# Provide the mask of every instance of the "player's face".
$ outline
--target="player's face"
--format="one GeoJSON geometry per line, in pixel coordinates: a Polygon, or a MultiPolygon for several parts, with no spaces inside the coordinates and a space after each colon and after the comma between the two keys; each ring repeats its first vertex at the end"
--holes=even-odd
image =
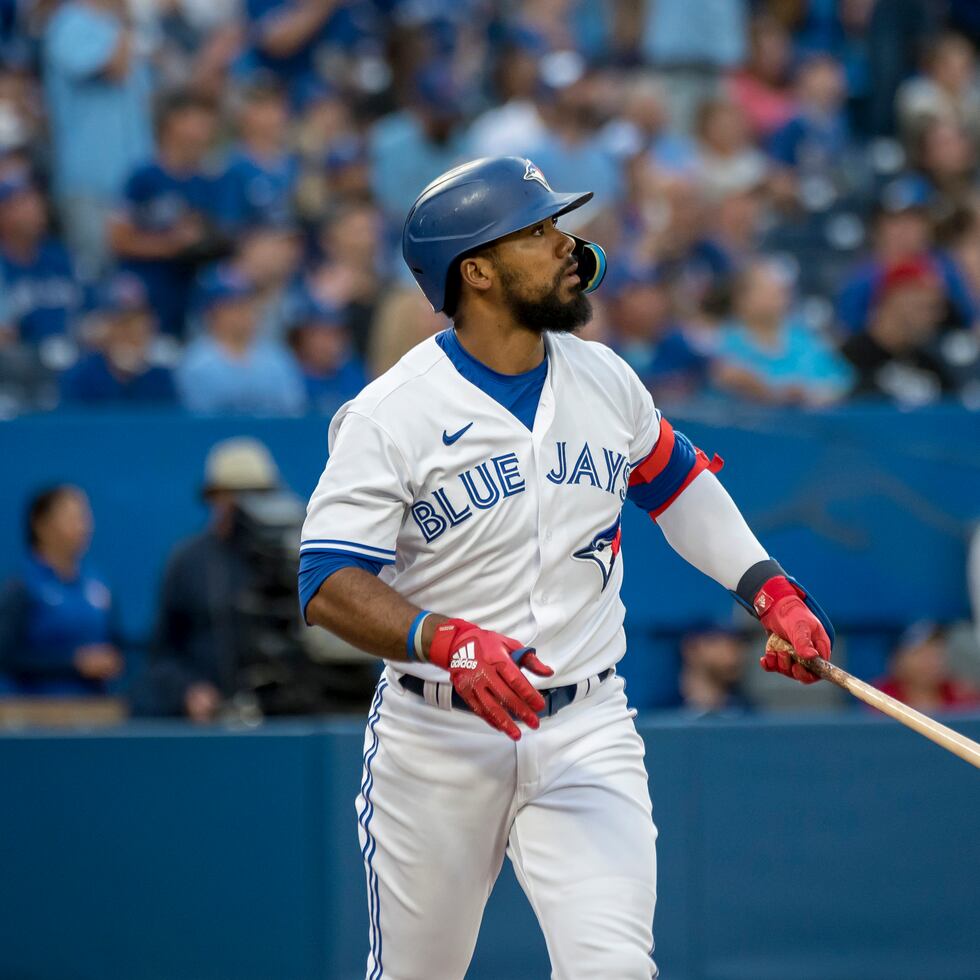
{"type": "Polygon", "coordinates": [[[515,320],[536,333],[552,332],[574,332],[590,320],[592,313],[591,304],[583,292],[572,253],[574,240],[557,229],[557,218],[552,218],[542,223],[520,231],[500,241],[495,248],[494,263],[499,276],[502,300],[515,320]]]}

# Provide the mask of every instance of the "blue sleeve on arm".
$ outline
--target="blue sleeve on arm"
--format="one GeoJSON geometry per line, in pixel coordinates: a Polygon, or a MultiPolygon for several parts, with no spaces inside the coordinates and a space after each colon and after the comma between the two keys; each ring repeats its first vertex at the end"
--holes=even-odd
{"type": "Polygon", "coordinates": [[[669,460],[661,471],[648,482],[635,484],[629,487],[627,497],[635,504],[648,513],[658,511],[681,487],[697,461],[696,453],[693,445],[684,434],[674,430],[674,445],[669,460]]]}
{"type": "Polygon", "coordinates": [[[320,551],[309,551],[301,553],[298,586],[301,612],[306,622],[306,606],[329,576],[344,567],[358,567],[377,575],[388,562],[377,561],[353,555],[348,552],[324,550],[320,551]]]}

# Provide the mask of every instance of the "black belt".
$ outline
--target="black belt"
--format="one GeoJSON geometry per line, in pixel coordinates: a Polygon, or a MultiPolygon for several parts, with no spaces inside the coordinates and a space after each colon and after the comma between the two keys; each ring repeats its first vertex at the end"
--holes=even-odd
{"type": "MultiPolygon", "coordinates": [[[[545,707],[537,713],[538,717],[550,717],[566,706],[574,701],[579,688],[579,683],[539,691],[545,701],[545,707]]],[[[425,680],[410,674],[401,674],[399,681],[403,688],[421,697],[425,696],[425,680]]],[[[463,698],[453,688],[451,696],[452,707],[467,711],[473,711],[463,698]]],[[[597,675],[599,685],[613,673],[613,668],[608,668],[597,675]]],[[[591,693],[591,689],[586,689],[586,694],[591,693]]]]}

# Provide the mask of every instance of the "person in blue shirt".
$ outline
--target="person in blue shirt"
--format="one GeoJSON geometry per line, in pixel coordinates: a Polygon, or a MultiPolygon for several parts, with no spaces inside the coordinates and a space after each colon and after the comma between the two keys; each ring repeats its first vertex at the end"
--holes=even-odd
{"type": "Polygon", "coordinates": [[[202,277],[199,299],[205,332],[188,345],[183,360],[176,369],[176,382],[181,403],[192,412],[210,414],[298,415],[306,409],[306,396],[300,371],[286,349],[274,342],[257,338],[258,320],[255,286],[230,268],[220,266],[206,272],[202,277]]]}
{"type": "Polygon", "coordinates": [[[929,208],[934,199],[928,185],[917,176],[905,175],[885,185],[877,203],[873,224],[873,253],[846,276],[836,300],[836,313],[839,322],[850,335],[866,330],[872,316],[873,308],[888,269],[903,262],[928,259],[937,271],[945,296],[941,328],[970,327],[980,315],[969,285],[960,268],[948,252],[935,246],[929,208]]]}
{"type": "Polygon", "coordinates": [[[148,54],[136,41],[135,30],[123,8],[116,0],[71,0],[55,7],[45,27],[43,42],[43,73],[47,114],[50,129],[53,188],[69,246],[86,274],[95,275],[105,262],[105,222],[131,169],[153,152],[151,107],[152,75],[148,54]]]}
{"type": "Polygon", "coordinates": [[[298,298],[297,307],[291,318],[288,340],[302,373],[310,410],[330,416],[345,402],[355,397],[367,382],[364,365],[352,350],[350,336],[342,309],[329,306],[306,294],[298,298]]]}
{"type": "Polygon", "coordinates": [[[5,326],[15,331],[20,342],[36,345],[50,336],[65,336],[82,302],[82,291],[75,277],[71,260],[65,247],[48,233],[48,215],[44,198],[26,170],[15,169],[0,178],[0,289],[4,294],[5,326]]]}
{"type": "Polygon", "coordinates": [[[121,207],[110,222],[109,239],[122,269],[136,274],[143,282],[162,331],[177,336],[183,335],[190,291],[199,264],[226,254],[231,245],[217,229],[219,210],[214,177],[206,165],[215,135],[217,118],[212,102],[192,94],[179,92],[170,96],[161,108],[158,123],[158,151],[155,159],[135,169],[127,179],[121,207]]]}
{"type": "Polygon", "coordinates": [[[579,78],[555,91],[554,99],[546,112],[547,128],[539,142],[528,149],[528,155],[554,188],[573,187],[582,174],[589,174],[596,187],[595,196],[571,220],[576,228],[594,220],[605,211],[615,206],[623,192],[623,177],[617,161],[607,149],[596,125],[600,117],[597,107],[600,97],[597,76],[584,72],[579,78]]]}
{"type": "MultiPolygon", "coordinates": [[[[671,284],[678,315],[685,320],[700,315],[710,296],[727,283],[734,270],[729,256],[723,248],[708,237],[708,205],[702,186],[686,177],[673,177],[661,181],[659,185],[662,202],[667,212],[665,224],[659,228],[651,228],[648,217],[642,217],[639,227],[631,231],[630,235],[640,235],[653,242],[652,255],[658,265],[658,274],[671,284]]],[[[630,242],[628,237],[625,243],[635,253],[647,244],[644,240],[630,242]]]]}
{"type": "Polygon", "coordinates": [[[606,287],[610,294],[609,317],[612,331],[611,346],[632,367],[646,387],[654,393],[658,404],[671,405],[697,396],[706,385],[710,364],[710,352],[676,321],[669,287],[661,270],[655,266],[624,262],[615,265],[615,273],[606,287]]]}
{"type": "Polygon", "coordinates": [[[304,80],[316,72],[318,50],[326,45],[349,49],[370,34],[382,32],[374,5],[364,0],[246,0],[245,9],[250,46],[249,59],[253,66],[270,71],[282,78],[291,91],[300,88],[304,80]]]}
{"type": "Polygon", "coordinates": [[[468,143],[463,123],[464,115],[463,94],[446,64],[434,61],[420,70],[412,80],[407,108],[389,114],[374,123],[369,133],[369,152],[373,193],[392,227],[400,227],[404,214],[410,209],[418,189],[467,158],[468,143]]]}
{"type": "Polygon", "coordinates": [[[104,580],[85,560],[94,527],[87,495],[78,487],[65,484],[46,489],[32,498],[27,509],[26,531],[29,554],[19,578],[8,584],[0,601],[0,668],[12,679],[19,693],[36,696],[90,696],[105,693],[109,684],[123,670],[123,657],[112,639],[112,595],[104,580]]]}
{"type": "Polygon", "coordinates": [[[784,268],[772,259],[763,257],[750,262],[734,283],[734,319],[721,329],[714,378],[720,387],[743,399],[764,403],[809,406],[828,405],[840,400],[847,394],[854,380],[854,371],[827,341],[791,314],[792,297],[789,278],[784,268]]]}
{"type": "Polygon", "coordinates": [[[130,273],[119,273],[102,289],[98,304],[101,338],[100,347],[84,356],[60,378],[61,402],[63,406],[88,405],[163,405],[176,403],[176,392],[171,369],[151,362],[152,347],[156,332],[156,325],[142,282],[130,273]]]}
{"type": "Polygon", "coordinates": [[[299,175],[299,158],[288,149],[289,108],[285,91],[273,76],[261,75],[245,88],[237,120],[240,142],[231,152],[219,186],[221,220],[227,229],[232,231],[258,224],[265,225],[286,224],[292,219],[294,211],[293,200],[299,175]]]}
{"type": "Polygon", "coordinates": [[[845,151],[849,148],[850,138],[844,106],[846,93],[843,71],[839,63],[829,55],[817,54],[809,57],[799,68],[795,87],[799,108],[796,114],[770,137],[768,151],[774,162],[797,176],[804,172],[808,174],[831,175],[837,172],[843,163],[845,151]]]}

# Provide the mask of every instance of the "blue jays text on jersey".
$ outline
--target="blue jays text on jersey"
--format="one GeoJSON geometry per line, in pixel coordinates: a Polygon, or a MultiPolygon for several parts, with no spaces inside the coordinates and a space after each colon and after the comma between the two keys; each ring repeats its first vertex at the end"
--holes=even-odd
{"type": "MultiPolygon", "coordinates": [[[[431,495],[412,504],[411,514],[427,542],[433,542],[448,530],[465,522],[481,511],[489,510],[508,498],[526,490],[526,481],[522,475],[518,454],[512,451],[493,457],[459,473],[456,480],[432,490],[431,495]]],[[[597,464],[596,455],[586,441],[582,446],[570,468],[566,441],[555,442],[555,465],[545,476],[553,484],[588,485],[615,495],[621,503],[625,500],[628,487],[630,467],[625,454],[603,447],[601,453],[602,464],[597,464]]]]}

